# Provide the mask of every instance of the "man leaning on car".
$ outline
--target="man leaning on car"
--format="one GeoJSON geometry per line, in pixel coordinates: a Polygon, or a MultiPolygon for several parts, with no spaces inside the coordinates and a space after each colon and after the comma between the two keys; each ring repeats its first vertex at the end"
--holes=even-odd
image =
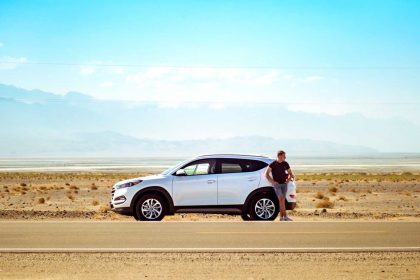
{"type": "Polygon", "coordinates": [[[280,208],[280,221],[292,221],[292,219],[287,216],[285,204],[285,198],[287,191],[287,183],[291,180],[295,178],[290,168],[289,164],[285,161],[286,157],[285,151],[281,150],[277,154],[277,160],[273,161],[267,168],[265,172],[266,177],[273,185],[276,195],[278,196],[280,208]],[[269,176],[271,171],[272,176],[273,177],[269,176]]]}

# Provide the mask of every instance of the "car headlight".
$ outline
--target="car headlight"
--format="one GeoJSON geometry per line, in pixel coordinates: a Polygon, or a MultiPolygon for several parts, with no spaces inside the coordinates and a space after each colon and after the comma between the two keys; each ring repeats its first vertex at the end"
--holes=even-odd
{"type": "Polygon", "coordinates": [[[133,181],[121,184],[116,186],[116,189],[119,189],[131,187],[138,184],[142,182],[141,180],[136,180],[138,181],[133,181]]]}

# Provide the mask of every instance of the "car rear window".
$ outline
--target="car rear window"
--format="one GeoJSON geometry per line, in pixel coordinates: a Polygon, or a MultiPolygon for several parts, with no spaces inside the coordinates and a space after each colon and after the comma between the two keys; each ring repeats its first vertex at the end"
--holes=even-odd
{"type": "Polygon", "coordinates": [[[239,159],[229,159],[221,158],[223,159],[218,159],[218,173],[232,173],[249,172],[253,172],[261,169],[267,166],[268,164],[262,161],[257,160],[239,159]]]}

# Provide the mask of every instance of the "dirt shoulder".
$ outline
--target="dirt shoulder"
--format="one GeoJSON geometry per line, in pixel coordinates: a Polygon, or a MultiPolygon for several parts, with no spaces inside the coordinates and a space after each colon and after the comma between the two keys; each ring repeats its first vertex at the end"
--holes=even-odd
{"type": "Polygon", "coordinates": [[[71,279],[113,279],[117,278],[134,279],[261,279],[323,279],[420,279],[420,253],[387,253],[382,253],[252,253],[109,253],[0,253],[0,279],[69,279],[71,274],[71,279]]]}
{"type": "MultiPolygon", "coordinates": [[[[307,173],[297,174],[298,200],[298,207],[289,215],[298,220],[350,219],[369,220],[420,220],[420,175],[409,173],[348,173],[307,173]]],[[[108,206],[110,195],[111,186],[116,182],[124,179],[148,175],[150,174],[140,170],[136,172],[0,172],[0,219],[47,220],[65,219],[120,220],[132,220],[132,218],[119,215],[111,212],[108,206]]],[[[181,214],[173,216],[168,216],[164,220],[240,220],[239,216],[219,215],[181,214]]]]}

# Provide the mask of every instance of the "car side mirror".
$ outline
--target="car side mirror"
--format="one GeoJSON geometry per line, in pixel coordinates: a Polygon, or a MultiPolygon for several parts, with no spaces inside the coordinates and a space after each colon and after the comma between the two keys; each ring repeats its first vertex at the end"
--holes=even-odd
{"type": "Polygon", "coordinates": [[[180,169],[176,171],[176,176],[185,176],[186,174],[184,169],[180,169]]]}

